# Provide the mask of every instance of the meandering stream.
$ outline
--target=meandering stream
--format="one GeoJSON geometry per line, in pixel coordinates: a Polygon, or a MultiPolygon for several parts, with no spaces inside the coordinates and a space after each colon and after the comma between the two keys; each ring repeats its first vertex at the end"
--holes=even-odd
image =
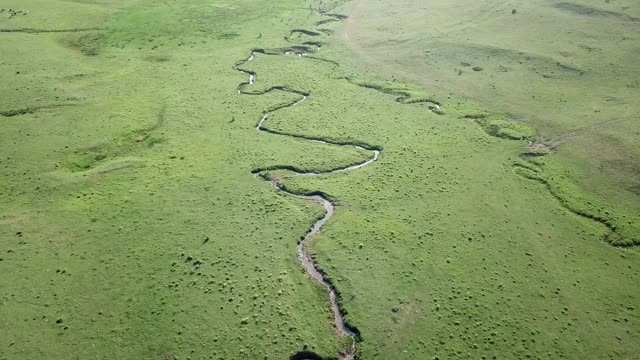
{"type": "MultiPolygon", "coordinates": [[[[260,96],[275,91],[279,91],[295,95],[296,99],[290,103],[276,106],[264,111],[255,128],[258,131],[281,136],[285,136],[344,147],[349,147],[370,152],[371,154],[366,160],[353,164],[349,164],[326,171],[305,171],[289,165],[272,166],[268,168],[256,169],[252,172],[255,176],[269,182],[275,189],[292,197],[320,202],[324,207],[326,211],[323,217],[315,222],[298,244],[297,249],[298,258],[309,276],[327,289],[337,331],[339,336],[350,336],[352,345],[338,354],[340,360],[351,360],[355,358],[355,342],[359,334],[358,330],[348,325],[343,318],[345,314],[338,301],[338,295],[333,285],[322,273],[317,267],[313,260],[305,251],[305,244],[314,235],[318,233],[329,219],[333,216],[335,205],[326,194],[319,192],[304,195],[293,193],[268,176],[268,171],[285,170],[299,176],[315,176],[356,170],[369,165],[376,161],[380,157],[381,148],[364,144],[335,141],[311,135],[287,133],[282,131],[267,128],[265,124],[273,113],[289,107],[302,105],[310,99],[311,94],[307,92],[290,88],[284,85],[274,86],[262,91],[247,91],[246,88],[254,85],[258,78],[255,72],[242,68],[248,62],[256,61],[259,56],[295,56],[306,57],[311,50],[305,46],[291,46],[290,48],[270,50],[258,49],[253,49],[248,57],[236,63],[233,69],[248,76],[248,80],[239,84],[236,91],[240,95],[260,96]]],[[[300,360],[305,359],[319,359],[320,357],[311,352],[304,351],[294,355],[292,359],[300,360]]],[[[302,33],[312,36],[320,36],[322,33],[296,29],[290,33],[302,33]]],[[[322,14],[336,21],[344,20],[345,16],[334,14],[322,14]]],[[[320,50],[322,42],[308,42],[304,45],[313,45],[316,52],[320,50]]],[[[319,25],[327,23],[326,19],[315,24],[319,25]]],[[[326,60],[314,58],[316,60],[326,60]]]]}
{"type": "MultiPolygon", "coordinates": [[[[277,190],[296,198],[318,201],[323,205],[326,211],[323,217],[315,222],[299,243],[297,247],[298,258],[305,269],[308,275],[328,290],[330,303],[334,316],[335,326],[340,336],[352,336],[352,344],[349,350],[339,354],[340,359],[354,359],[356,330],[349,327],[344,320],[344,313],[339,306],[336,292],[333,286],[318,269],[311,258],[305,251],[305,244],[309,238],[320,231],[323,226],[333,215],[335,206],[324,194],[312,195],[300,195],[287,191],[274,180],[270,180],[265,174],[267,170],[257,169],[252,173],[258,177],[270,182],[277,190]]],[[[287,134],[265,128],[265,124],[271,114],[284,108],[301,105],[309,99],[310,94],[300,91],[290,89],[284,86],[273,87],[260,93],[244,93],[244,87],[253,85],[256,79],[256,73],[240,68],[245,63],[256,60],[258,53],[252,50],[251,56],[235,64],[234,69],[249,76],[248,81],[240,84],[237,89],[238,94],[253,95],[260,95],[275,91],[283,91],[299,96],[295,101],[263,113],[256,126],[256,130],[282,136],[286,136],[305,139],[316,142],[371,151],[371,157],[359,163],[324,171],[301,171],[288,166],[278,166],[269,168],[269,170],[287,170],[299,176],[310,176],[328,174],[355,170],[371,164],[379,158],[380,150],[356,144],[339,143],[324,139],[318,139],[305,135],[287,134]]],[[[292,54],[290,50],[285,50],[282,55],[292,54]]]]}

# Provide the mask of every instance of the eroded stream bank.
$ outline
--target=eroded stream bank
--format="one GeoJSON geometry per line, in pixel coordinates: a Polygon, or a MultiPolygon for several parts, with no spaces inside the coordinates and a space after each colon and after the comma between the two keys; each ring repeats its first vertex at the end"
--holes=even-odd
{"type": "MultiPolygon", "coordinates": [[[[372,164],[379,158],[382,150],[381,146],[367,144],[363,142],[350,142],[334,140],[312,135],[291,133],[268,128],[266,124],[271,114],[289,107],[300,106],[309,101],[312,96],[310,92],[294,89],[284,85],[275,85],[261,91],[249,91],[245,89],[254,85],[258,78],[257,73],[243,68],[246,63],[255,61],[262,56],[297,56],[338,66],[338,62],[317,57],[309,54],[319,52],[324,43],[320,41],[308,41],[302,44],[283,48],[263,49],[253,49],[248,57],[237,62],[233,68],[247,76],[248,80],[239,84],[236,90],[239,95],[259,96],[278,91],[295,95],[296,99],[286,104],[274,106],[264,110],[255,127],[257,131],[343,147],[348,147],[368,151],[372,153],[366,160],[341,166],[325,171],[306,171],[291,165],[279,165],[255,169],[251,172],[257,177],[267,181],[278,191],[299,199],[304,199],[320,203],[326,210],[322,218],[318,219],[299,242],[297,248],[297,255],[307,274],[319,284],[327,289],[336,329],[339,338],[347,336],[351,338],[351,345],[338,354],[339,360],[351,360],[356,358],[356,342],[362,336],[357,328],[345,321],[346,312],[340,305],[340,295],[332,284],[305,251],[305,244],[314,235],[319,232],[326,222],[333,216],[335,205],[329,195],[320,191],[308,193],[296,193],[288,190],[269,175],[269,171],[286,171],[298,176],[317,176],[356,170],[372,164]]],[[[344,78],[354,85],[382,92],[396,97],[398,103],[409,104],[429,103],[428,111],[440,114],[441,110],[440,103],[428,98],[412,99],[410,94],[402,90],[388,89],[377,85],[354,81],[349,78],[344,78]]],[[[317,28],[317,31],[298,29],[292,30],[287,40],[291,42],[293,34],[300,33],[314,37],[331,36],[332,30],[317,28]]],[[[323,359],[318,355],[305,350],[291,356],[291,360],[323,359]]],[[[329,19],[316,22],[316,27],[335,21],[343,21],[347,17],[343,15],[320,13],[329,19]]]]}
{"type": "MultiPolygon", "coordinates": [[[[351,338],[351,345],[346,349],[342,349],[338,355],[339,359],[350,360],[355,358],[355,343],[360,334],[356,328],[346,323],[344,318],[345,314],[339,303],[339,295],[331,282],[322,273],[311,258],[305,251],[305,244],[313,235],[317,234],[328,220],[333,216],[335,205],[326,194],[319,192],[308,194],[297,194],[287,190],[276,181],[270,178],[268,171],[285,170],[300,176],[309,176],[322,175],[355,170],[371,164],[379,158],[381,147],[352,143],[342,143],[326,139],[303,134],[290,134],[267,128],[265,124],[271,114],[288,107],[299,106],[309,100],[311,93],[293,89],[286,86],[275,86],[261,92],[245,92],[245,88],[254,84],[258,75],[254,72],[242,69],[243,65],[251,61],[255,61],[258,55],[266,56],[271,55],[285,56],[289,55],[306,56],[309,48],[294,46],[286,49],[265,50],[261,49],[252,50],[250,56],[234,65],[234,69],[248,76],[248,81],[238,84],[237,91],[238,95],[250,95],[259,96],[275,91],[285,92],[298,96],[296,100],[290,103],[265,110],[256,125],[256,130],[274,135],[285,136],[344,147],[350,147],[371,152],[371,156],[364,161],[354,164],[350,164],[326,171],[303,171],[288,165],[274,166],[267,169],[255,169],[252,173],[257,177],[269,182],[276,190],[296,198],[309,200],[321,203],[325,210],[324,215],[314,223],[297,245],[297,257],[308,275],[318,283],[327,289],[336,329],[339,337],[347,336],[351,338]]],[[[292,359],[320,359],[319,355],[306,351],[293,354],[292,359]]],[[[296,29],[291,32],[302,32],[319,36],[319,32],[300,30],[296,29]]],[[[318,42],[313,44],[319,52],[322,43],[318,42]]],[[[344,19],[335,15],[326,15],[333,19],[344,19]]]]}

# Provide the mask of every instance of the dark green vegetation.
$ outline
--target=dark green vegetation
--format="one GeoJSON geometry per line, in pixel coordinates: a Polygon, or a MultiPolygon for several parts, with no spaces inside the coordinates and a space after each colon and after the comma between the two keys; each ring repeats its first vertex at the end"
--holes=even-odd
{"type": "MultiPolygon", "coordinates": [[[[1,6],[29,10],[28,15],[0,19],[0,358],[285,359],[303,349],[331,358],[345,345],[337,340],[325,289],[318,286],[302,270],[295,253],[296,243],[323,211],[317,202],[297,200],[276,191],[250,172],[282,166],[321,172],[368,159],[368,152],[255,131],[264,110],[295,101],[300,96],[275,90],[261,96],[238,96],[236,85],[248,79],[232,67],[252,50],[323,47],[311,56],[265,56],[247,65],[259,78],[251,91],[266,91],[276,85],[312,94],[303,106],[283,108],[269,118],[268,129],[341,143],[375,144],[384,150],[378,160],[360,170],[314,177],[293,176],[289,171],[271,171],[270,176],[294,193],[323,192],[336,202],[335,214],[306,248],[340,293],[347,320],[361,331],[356,353],[361,359],[506,358],[634,358],[640,351],[638,303],[639,259],[636,247],[614,247],[603,240],[630,245],[637,234],[636,130],[628,120],[602,123],[600,116],[631,119],[638,108],[630,101],[637,90],[633,63],[618,64],[615,72],[594,60],[558,61],[544,54],[544,43],[522,56],[521,63],[496,62],[523,51],[504,46],[435,40],[427,46],[413,39],[429,39],[466,28],[463,18],[438,27],[452,8],[489,10],[473,19],[510,25],[503,18],[493,19],[506,8],[508,17],[543,11],[547,22],[579,27],[584,19],[638,24],[624,16],[610,16],[606,11],[637,17],[636,10],[586,2],[571,7],[531,2],[512,15],[507,3],[434,1],[427,15],[404,6],[423,2],[395,3],[397,13],[385,14],[389,2],[370,1],[347,21],[352,40],[367,35],[381,44],[353,51],[339,42],[344,26],[309,9],[348,15],[360,3],[285,1],[140,0],[111,2],[26,0],[1,6]],[[374,47],[388,59],[439,52],[431,64],[369,63],[374,47]],[[388,39],[379,34],[397,35],[390,26],[420,24],[419,31],[388,39]],[[588,166],[621,160],[587,178],[588,166]],[[370,28],[359,29],[349,20],[357,19],[370,28]],[[500,66],[528,71],[499,72],[500,66]],[[598,102],[600,113],[583,105],[598,102]],[[431,20],[430,27],[410,17],[431,20]],[[534,73],[545,83],[530,81],[534,73]]],[[[593,34],[572,33],[572,40],[612,57],[634,51],[621,36],[613,45],[607,42],[620,28],[606,27],[602,40],[593,34]]],[[[567,40],[546,35],[548,49],[565,46],[567,40]]],[[[488,37],[498,31],[478,25],[469,34],[488,37]]]]}

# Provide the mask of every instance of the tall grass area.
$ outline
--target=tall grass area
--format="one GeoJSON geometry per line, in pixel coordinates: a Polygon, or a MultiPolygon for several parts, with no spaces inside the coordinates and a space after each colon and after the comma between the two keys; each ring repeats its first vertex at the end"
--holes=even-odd
{"type": "MultiPolygon", "coordinates": [[[[278,132],[373,145],[382,149],[379,159],[366,167],[348,172],[307,177],[277,170],[269,175],[292,192],[323,192],[336,202],[335,213],[306,248],[340,294],[347,321],[361,332],[355,349],[359,359],[500,358],[634,358],[640,351],[638,306],[639,254],[635,247],[614,247],[602,240],[611,232],[606,226],[569,210],[542,182],[565,188],[558,180],[573,184],[571,199],[593,204],[590,211],[610,212],[610,219],[636,216],[634,201],[596,190],[592,200],[574,174],[585,169],[580,161],[562,157],[582,151],[578,142],[564,141],[556,153],[537,159],[522,158],[529,140],[573,129],[573,123],[544,127],[571,111],[561,107],[515,125],[512,120],[540,106],[537,101],[521,112],[470,96],[481,90],[491,65],[472,61],[484,71],[463,70],[469,86],[446,89],[430,83],[404,81],[387,67],[370,65],[341,44],[341,21],[325,22],[323,35],[291,34],[292,29],[314,30],[323,18],[311,7],[347,15],[353,4],[340,1],[284,0],[131,0],[109,1],[16,0],[2,3],[5,8],[30,10],[26,15],[0,19],[0,197],[0,359],[286,359],[302,350],[332,359],[345,344],[338,342],[326,291],[306,275],[296,256],[296,244],[324,210],[319,203],[289,197],[250,173],[255,169],[291,168],[322,171],[365,161],[371,153],[256,131],[255,127],[266,109],[296,100],[293,94],[275,91],[261,96],[238,96],[237,85],[248,79],[232,67],[255,49],[282,49],[305,42],[322,42],[321,50],[308,56],[259,54],[243,66],[259,75],[252,92],[282,86],[312,94],[302,105],[283,108],[269,117],[268,128],[278,132]],[[533,172],[538,181],[517,175],[519,170],[533,172]]],[[[400,50],[424,51],[419,41],[403,41],[403,48],[388,47],[388,59],[402,58],[400,50]]],[[[616,144],[599,143],[602,149],[629,145],[619,122],[606,129],[622,139],[616,144]]],[[[428,66],[419,73],[455,85],[438,66],[428,66]]],[[[388,20],[376,18],[380,32],[401,14],[385,13],[388,20]]],[[[616,115],[632,114],[622,92],[616,115]]],[[[366,10],[375,15],[387,2],[371,2],[366,10]]],[[[422,38],[428,27],[408,38],[422,38]]],[[[378,34],[387,47],[394,43],[378,34]]],[[[602,15],[603,21],[623,21],[602,15]]]]}

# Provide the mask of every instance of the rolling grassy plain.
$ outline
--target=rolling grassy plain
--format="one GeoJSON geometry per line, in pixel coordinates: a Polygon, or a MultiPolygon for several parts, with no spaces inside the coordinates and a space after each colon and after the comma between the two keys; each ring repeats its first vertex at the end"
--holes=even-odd
{"type": "MultiPolygon", "coordinates": [[[[232,68],[255,48],[276,49],[311,41],[325,43],[313,57],[259,55],[245,66],[258,73],[254,91],[280,85],[312,93],[304,104],[280,110],[269,117],[269,129],[383,148],[378,161],[355,171],[306,178],[278,170],[272,174],[291,192],[325,192],[336,202],[335,213],[307,248],[339,291],[348,322],[360,331],[357,353],[359,359],[500,358],[634,358],[640,351],[638,301],[639,256],[635,247],[615,247],[602,240],[610,233],[607,227],[567,209],[557,197],[583,210],[588,193],[596,210],[608,211],[622,235],[621,215],[638,218],[632,200],[604,196],[596,182],[592,191],[574,178],[583,160],[564,160],[572,141],[563,142],[555,154],[527,159],[527,139],[551,138],[574,128],[551,117],[513,123],[511,114],[526,114],[542,104],[505,89],[500,101],[484,101],[481,77],[450,89],[402,76],[393,69],[456,85],[434,67],[393,60],[393,67],[369,62],[371,46],[349,47],[338,34],[352,26],[352,38],[377,33],[388,59],[404,58],[386,37],[393,32],[323,21],[315,1],[257,1],[151,0],[106,2],[26,0],[2,6],[29,10],[29,14],[0,20],[0,37],[1,122],[0,199],[0,358],[284,359],[303,349],[334,359],[339,348],[325,291],[307,277],[296,257],[295,244],[324,210],[317,203],[293,199],[250,174],[253,169],[282,165],[321,171],[363,161],[369,153],[255,131],[255,127],[266,108],[294,100],[290,94],[274,92],[259,96],[238,96],[236,86],[247,79],[232,68]],[[414,100],[428,98],[443,103],[438,115],[428,102],[395,101],[403,90],[414,100]],[[289,31],[320,28],[331,30],[314,37],[289,31]],[[518,174],[543,178],[555,192],[518,174]]],[[[322,2],[327,11],[348,14],[360,3],[322,2]]],[[[634,138],[617,124],[606,130],[621,138],[614,146],[634,138]]],[[[362,10],[359,24],[392,23],[393,17],[373,19],[362,10]]],[[[424,39],[456,28],[432,32],[426,27],[408,37],[424,39]]],[[[364,8],[374,13],[389,3],[373,2],[364,8]]],[[[630,103],[614,109],[632,116],[630,103]]],[[[597,143],[611,150],[609,141],[597,143]]]]}
{"type": "Polygon", "coordinates": [[[534,1],[523,4],[494,0],[472,1],[400,1],[358,0],[347,30],[342,32],[349,49],[344,59],[359,59],[351,64],[359,69],[376,68],[388,78],[408,79],[424,86],[432,93],[444,98],[460,96],[482,103],[483,107],[503,113],[516,122],[536,130],[530,139],[558,151],[545,160],[544,173],[561,197],[583,200],[569,200],[593,216],[607,220],[618,232],[608,240],[617,245],[626,246],[640,243],[640,167],[637,99],[640,95],[637,57],[640,50],[637,39],[640,23],[640,9],[634,1],[534,1]]]}

